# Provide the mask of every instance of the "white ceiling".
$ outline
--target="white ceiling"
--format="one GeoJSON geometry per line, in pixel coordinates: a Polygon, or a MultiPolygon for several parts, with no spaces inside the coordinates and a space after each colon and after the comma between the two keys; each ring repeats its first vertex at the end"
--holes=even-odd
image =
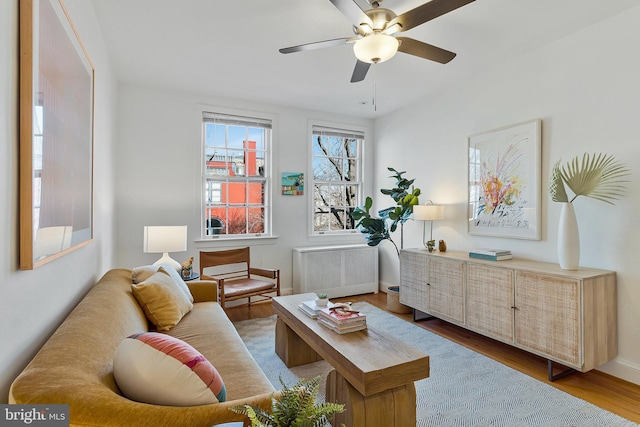
{"type": "MultiPolygon", "coordinates": [[[[278,53],[279,48],[352,35],[351,24],[329,0],[92,0],[114,66],[121,81],[214,95],[365,117],[378,117],[484,72],[514,56],[518,56],[638,5],[638,0],[479,0],[401,34],[457,53],[457,58],[445,65],[400,53],[390,60],[371,68],[365,80],[359,83],[349,83],[355,62],[351,44],[285,55],[278,53]],[[371,104],[376,83],[377,111],[371,104]]],[[[391,9],[399,15],[422,4],[425,0],[386,0],[382,6],[391,9]]],[[[365,0],[356,0],[364,10],[368,8],[365,0]]]]}

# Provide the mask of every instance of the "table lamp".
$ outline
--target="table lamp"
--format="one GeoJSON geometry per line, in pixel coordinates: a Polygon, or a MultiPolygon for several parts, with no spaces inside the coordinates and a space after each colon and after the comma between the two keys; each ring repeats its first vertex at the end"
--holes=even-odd
{"type": "Polygon", "coordinates": [[[164,263],[170,264],[179,271],[181,268],[181,264],[169,257],[169,252],[183,252],[187,250],[187,226],[144,226],[144,232],[143,249],[145,253],[163,253],[162,257],[153,264],[156,265],[164,263]]]}
{"type": "MultiPolygon", "coordinates": [[[[417,205],[413,206],[413,218],[416,220],[426,221],[430,221],[430,234],[429,241],[433,240],[432,234],[433,230],[433,220],[440,220],[444,219],[444,206],[440,205],[435,205],[430,199],[423,205],[417,205]]],[[[428,249],[428,247],[425,235],[426,235],[426,222],[423,226],[423,243],[428,249]]]]}

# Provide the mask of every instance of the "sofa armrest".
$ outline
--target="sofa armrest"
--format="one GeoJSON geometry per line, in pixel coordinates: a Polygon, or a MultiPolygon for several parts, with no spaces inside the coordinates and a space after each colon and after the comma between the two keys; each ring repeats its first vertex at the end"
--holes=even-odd
{"type": "Polygon", "coordinates": [[[194,280],[186,282],[189,289],[194,298],[194,302],[209,302],[207,301],[217,302],[218,298],[217,282],[212,280],[194,280]]]}

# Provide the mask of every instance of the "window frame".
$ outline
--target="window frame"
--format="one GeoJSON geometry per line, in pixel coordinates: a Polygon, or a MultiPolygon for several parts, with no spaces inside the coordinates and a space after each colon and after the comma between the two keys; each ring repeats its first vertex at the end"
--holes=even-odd
{"type": "Polygon", "coordinates": [[[309,143],[308,147],[309,152],[308,158],[310,175],[309,179],[310,185],[308,204],[309,209],[308,222],[309,235],[312,237],[336,236],[349,236],[359,233],[356,228],[351,229],[333,230],[315,230],[315,206],[316,183],[328,184],[333,181],[316,180],[314,173],[314,148],[316,131],[320,129],[329,133],[342,134],[346,136],[352,136],[358,139],[357,144],[358,153],[355,157],[356,161],[356,180],[349,184],[339,184],[342,185],[352,185],[356,187],[355,195],[356,199],[353,208],[364,204],[365,183],[365,149],[368,130],[360,126],[317,121],[309,121],[308,138],[309,143]]]}
{"type": "MultiPolygon", "coordinates": [[[[200,241],[252,239],[270,238],[274,237],[272,225],[273,211],[272,195],[273,181],[274,117],[266,114],[251,111],[233,110],[225,108],[208,107],[201,107],[199,116],[201,137],[200,160],[200,195],[201,201],[198,215],[200,222],[200,241]],[[231,176],[230,174],[220,175],[212,174],[208,176],[206,163],[207,149],[207,142],[206,127],[207,123],[212,123],[217,118],[226,128],[231,125],[252,128],[251,123],[269,130],[264,140],[264,149],[258,149],[244,146],[242,151],[228,146],[228,132],[225,132],[225,155],[232,151],[253,152],[263,152],[265,158],[263,164],[263,174],[231,176]],[[207,222],[211,217],[207,213],[209,208],[216,205],[207,203],[208,182],[217,183],[222,187],[239,183],[246,183],[245,192],[245,199],[243,203],[230,203],[228,199],[223,205],[226,210],[240,208],[245,210],[258,207],[263,208],[263,231],[259,232],[227,234],[226,224],[222,234],[207,234],[207,222]],[[251,203],[248,193],[251,185],[257,183],[263,185],[262,195],[263,199],[261,204],[251,203]]],[[[228,154],[225,158],[225,163],[230,163],[228,154]]],[[[248,223],[245,219],[245,228],[248,223]]],[[[226,168],[232,167],[227,164],[226,168]]]]}

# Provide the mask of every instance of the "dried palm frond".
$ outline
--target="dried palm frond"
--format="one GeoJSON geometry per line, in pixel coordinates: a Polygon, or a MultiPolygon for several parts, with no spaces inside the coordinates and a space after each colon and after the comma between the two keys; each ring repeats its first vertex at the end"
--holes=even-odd
{"type": "Polygon", "coordinates": [[[571,161],[560,167],[559,162],[555,165],[550,179],[549,190],[553,200],[560,202],[571,202],[579,196],[584,196],[612,204],[614,200],[621,198],[624,192],[627,181],[621,178],[629,175],[629,170],[622,164],[616,161],[614,156],[600,153],[591,155],[585,152],[580,160],[578,155],[571,161]],[[568,186],[574,194],[573,199],[569,200],[564,185],[568,186]]]}
{"type": "Polygon", "coordinates": [[[551,176],[549,182],[549,192],[554,202],[568,202],[568,197],[563,183],[562,176],[560,170],[560,160],[554,166],[552,170],[551,176]]]}

